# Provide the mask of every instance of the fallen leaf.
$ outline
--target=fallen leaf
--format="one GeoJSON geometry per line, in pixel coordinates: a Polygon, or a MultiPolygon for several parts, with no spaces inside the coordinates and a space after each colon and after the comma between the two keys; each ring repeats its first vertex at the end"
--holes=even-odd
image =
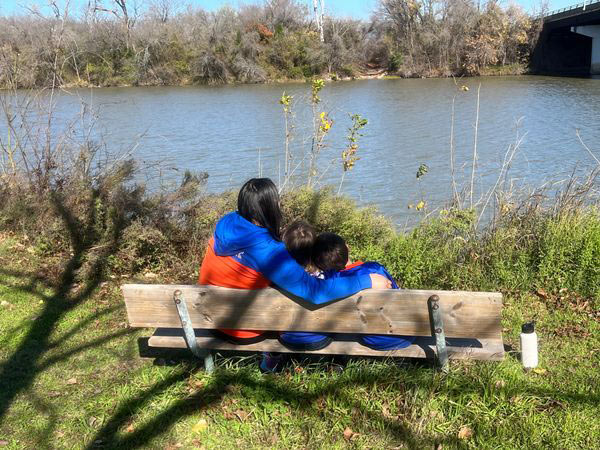
{"type": "Polygon", "coordinates": [[[95,427],[95,426],[98,422],[98,418],[93,416],[91,417],[90,417],[88,421],[88,425],[91,427],[95,427]]]}
{"type": "Polygon", "coordinates": [[[196,424],[192,426],[192,432],[197,433],[199,433],[205,431],[208,427],[208,422],[204,419],[200,419],[196,424]]]}
{"type": "Polygon", "coordinates": [[[67,385],[73,385],[78,383],[77,379],[75,377],[68,379],[66,382],[67,385]]]}
{"type": "Polygon", "coordinates": [[[466,440],[472,437],[473,432],[472,431],[469,427],[465,426],[462,426],[459,431],[458,434],[458,438],[462,440],[466,440]]]}
{"type": "Polygon", "coordinates": [[[543,289],[539,288],[536,292],[538,296],[539,296],[544,299],[547,299],[548,297],[548,296],[547,292],[543,289]]]}
{"type": "Polygon", "coordinates": [[[353,436],[354,434],[353,430],[348,427],[346,427],[343,433],[343,435],[346,440],[350,440],[353,436]]]}
{"type": "Polygon", "coordinates": [[[157,278],[157,275],[156,274],[151,272],[148,272],[144,275],[146,278],[153,279],[157,278]]]}
{"type": "Polygon", "coordinates": [[[61,392],[57,391],[49,391],[47,395],[48,397],[53,398],[59,397],[61,394],[61,392]]]}
{"type": "Polygon", "coordinates": [[[55,433],[57,437],[62,438],[60,437],[64,437],[65,433],[62,431],[56,431],[56,433],[55,433]]]}
{"type": "Polygon", "coordinates": [[[504,387],[505,385],[505,381],[503,380],[497,380],[495,384],[496,389],[500,389],[504,387]]]}
{"type": "Polygon", "coordinates": [[[4,300],[0,303],[0,304],[2,307],[6,307],[10,306],[10,303],[4,300]]]}
{"type": "Polygon", "coordinates": [[[547,371],[546,369],[542,368],[534,368],[533,371],[535,373],[541,375],[545,374],[547,371]]]}

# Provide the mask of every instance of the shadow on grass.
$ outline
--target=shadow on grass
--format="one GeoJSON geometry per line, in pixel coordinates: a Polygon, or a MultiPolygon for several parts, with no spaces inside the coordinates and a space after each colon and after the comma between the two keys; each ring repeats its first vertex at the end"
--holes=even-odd
{"type": "MultiPolygon", "coordinates": [[[[30,387],[38,374],[49,366],[85,349],[126,334],[130,330],[126,330],[103,337],[38,364],[40,360],[56,343],[50,341],[50,336],[61,319],[68,313],[90,297],[102,280],[107,258],[118,249],[121,235],[125,222],[124,213],[114,213],[111,218],[109,242],[102,246],[87,274],[85,283],[74,293],[73,288],[77,274],[90,254],[90,250],[100,242],[101,238],[97,230],[97,210],[96,203],[100,196],[100,190],[93,190],[85,209],[85,218],[82,222],[67,207],[59,194],[52,194],[51,199],[54,207],[60,216],[68,231],[72,251],[72,255],[66,262],[56,282],[51,282],[36,276],[31,277],[28,284],[14,288],[44,299],[44,308],[31,324],[29,329],[16,349],[0,367],[0,422],[17,395],[30,387]],[[52,289],[53,295],[45,295],[37,286],[41,284],[43,289],[52,289]]],[[[87,317],[68,333],[72,334],[82,330],[91,319],[87,317]]],[[[5,271],[6,275],[19,276],[13,272],[5,271]]]]}
{"type": "MultiPolygon", "coordinates": [[[[265,375],[258,379],[247,370],[231,370],[220,368],[215,371],[208,387],[178,400],[129,433],[123,431],[141,411],[151,407],[155,398],[172,389],[175,385],[188,379],[201,365],[188,360],[180,361],[182,370],[156,383],[143,392],[124,401],[89,442],[86,448],[144,448],[154,439],[166,432],[180,420],[188,416],[218,405],[236,386],[250,389],[259,401],[263,398],[291,404],[301,413],[315,414],[315,408],[324,397],[334,400],[349,411],[355,411],[364,423],[380,423],[384,428],[383,433],[403,443],[407,448],[416,449],[442,444],[453,448],[465,445],[456,435],[433,435],[413,430],[406,420],[364,407],[360,399],[345,393],[350,388],[371,387],[375,385],[385,386],[391,383],[401,383],[400,392],[420,388],[419,379],[400,381],[394,372],[395,368],[392,363],[387,370],[354,370],[350,374],[319,381],[318,388],[307,389],[303,385],[289,382],[284,375],[265,375]]],[[[521,386],[506,390],[510,396],[524,395],[538,396],[540,400],[551,399],[573,404],[596,404],[600,401],[599,397],[521,386]]],[[[455,374],[461,378],[458,390],[447,389],[446,393],[457,402],[474,394],[481,394],[481,384],[479,378],[455,374]]],[[[432,393],[442,387],[446,381],[441,377],[430,386],[432,393]]]]}

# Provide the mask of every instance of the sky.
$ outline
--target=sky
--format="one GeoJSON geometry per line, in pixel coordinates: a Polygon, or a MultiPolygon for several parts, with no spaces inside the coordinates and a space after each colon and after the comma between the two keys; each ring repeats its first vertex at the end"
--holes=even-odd
{"type": "MultiPolygon", "coordinates": [[[[373,10],[378,2],[377,0],[325,0],[326,8],[329,15],[345,17],[350,17],[358,19],[368,19],[373,10]]],[[[41,7],[47,3],[47,0],[0,0],[0,15],[9,15],[25,11],[23,6],[36,4],[41,7]]],[[[209,10],[214,10],[226,4],[233,6],[246,3],[260,3],[260,0],[184,0],[194,5],[197,5],[209,10]]],[[[501,0],[502,5],[511,2],[519,4],[529,11],[533,9],[539,10],[540,0],[501,0]]],[[[549,10],[553,10],[561,8],[583,1],[584,0],[548,0],[549,10]]],[[[70,0],[72,5],[81,5],[86,3],[86,0],[70,0]]],[[[305,2],[312,6],[312,0],[298,0],[305,2]]],[[[66,0],[57,0],[62,4],[66,0]]]]}

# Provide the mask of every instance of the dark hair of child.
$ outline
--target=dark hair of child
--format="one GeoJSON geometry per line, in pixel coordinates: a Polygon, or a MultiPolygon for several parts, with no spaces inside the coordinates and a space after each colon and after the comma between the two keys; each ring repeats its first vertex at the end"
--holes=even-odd
{"type": "Polygon", "coordinates": [[[285,244],[288,251],[295,260],[301,265],[305,267],[311,263],[311,258],[312,248],[315,240],[316,232],[313,226],[302,220],[296,220],[287,226],[283,234],[282,239],[285,244]]]}
{"type": "Polygon", "coordinates": [[[312,263],[322,271],[334,270],[339,271],[344,270],[348,261],[348,248],[343,238],[335,233],[324,232],[318,235],[313,246],[312,257],[312,263]]]}

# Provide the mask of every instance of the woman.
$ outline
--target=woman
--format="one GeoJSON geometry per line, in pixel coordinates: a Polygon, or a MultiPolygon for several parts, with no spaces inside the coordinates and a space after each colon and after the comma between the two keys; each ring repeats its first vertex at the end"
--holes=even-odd
{"type": "MultiPolygon", "coordinates": [[[[391,287],[391,283],[385,277],[376,274],[345,277],[333,277],[327,280],[319,279],[311,276],[293,259],[280,239],[280,231],[282,218],[277,188],[269,178],[255,178],[245,182],[238,195],[238,211],[227,214],[217,223],[214,235],[209,241],[205,257],[201,265],[198,283],[204,285],[211,285],[242,289],[262,289],[274,284],[284,290],[313,304],[322,304],[337,299],[349,296],[361,290],[370,288],[383,289],[391,287]]],[[[265,332],[256,330],[220,330],[226,339],[239,344],[258,342],[265,332]]]]}

